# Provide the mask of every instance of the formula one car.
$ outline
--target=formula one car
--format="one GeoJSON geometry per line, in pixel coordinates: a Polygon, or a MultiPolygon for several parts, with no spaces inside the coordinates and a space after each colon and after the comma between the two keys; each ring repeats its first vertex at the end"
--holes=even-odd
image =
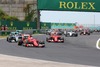
{"type": "Polygon", "coordinates": [[[80,32],[80,35],[90,35],[90,32],[88,30],[84,30],[80,32]]]}
{"type": "Polygon", "coordinates": [[[18,42],[18,40],[22,39],[22,38],[21,34],[19,34],[15,32],[11,32],[9,36],[7,37],[7,41],[10,42],[18,42]]]}
{"type": "Polygon", "coordinates": [[[45,45],[44,41],[40,41],[32,37],[32,36],[28,34],[24,34],[23,33],[22,38],[18,43],[18,47],[19,46],[32,47],[41,47],[39,48],[45,47],[44,43],[45,45]]]}
{"type": "Polygon", "coordinates": [[[50,34],[55,33],[57,35],[62,35],[63,33],[63,32],[59,30],[55,30],[49,29],[51,30],[48,30],[46,34],[48,35],[52,35],[50,34]]]}
{"type": "Polygon", "coordinates": [[[51,29],[47,31],[46,34],[49,35],[54,31],[51,29]]]}
{"type": "Polygon", "coordinates": [[[78,35],[79,34],[73,31],[66,32],[68,31],[64,32],[64,34],[67,38],[68,36],[71,37],[77,37],[78,35]]]}
{"type": "Polygon", "coordinates": [[[17,30],[14,32],[19,33],[23,33],[23,31],[21,30],[17,30]]]}
{"type": "Polygon", "coordinates": [[[46,38],[46,41],[49,42],[54,42],[63,43],[64,42],[64,38],[58,35],[53,35],[51,36],[46,38]]]}
{"type": "Polygon", "coordinates": [[[60,31],[57,31],[56,34],[58,35],[62,35],[64,33],[60,31]]]}

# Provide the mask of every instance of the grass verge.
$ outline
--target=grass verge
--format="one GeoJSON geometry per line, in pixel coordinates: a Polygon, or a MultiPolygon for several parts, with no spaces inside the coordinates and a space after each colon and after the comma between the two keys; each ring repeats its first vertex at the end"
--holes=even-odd
{"type": "Polygon", "coordinates": [[[6,38],[8,36],[0,36],[0,38],[6,38]]]}

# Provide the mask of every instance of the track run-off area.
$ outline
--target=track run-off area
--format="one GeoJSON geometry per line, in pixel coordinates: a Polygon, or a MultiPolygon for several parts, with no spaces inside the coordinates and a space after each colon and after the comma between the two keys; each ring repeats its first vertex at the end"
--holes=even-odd
{"type": "Polygon", "coordinates": [[[17,43],[10,43],[5,40],[7,39],[1,39],[0,42],[0,54],[9,55],[13,56],[22,57],[36,59],[51,61],[58,62],[67,63],[76,64],[83,65],[96,66],[100,66],[100,49],[99,51],[96,47],[96,43],[97,41],[100,37],[99,33],[94,33],[96,34],[92,34],[88,36],[89,35],[81,35],[80,37],[80,35],[77,37],[69,37],[61,36],[64,37],[65,41],[64,43],[50,43],[46,42],[46,37],[47,37],[49,36],[44,34],[42,35],[33,35],[33,37],[38,39],[40,40],[44,40],[45,42],[46,47],[44,48],[27,47],[19,46],[18,47],[17,43]]]}

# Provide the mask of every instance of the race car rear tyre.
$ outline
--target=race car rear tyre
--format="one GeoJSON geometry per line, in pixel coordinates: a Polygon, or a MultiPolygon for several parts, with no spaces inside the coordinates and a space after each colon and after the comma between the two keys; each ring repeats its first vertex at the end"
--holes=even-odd
{"type": "Polygon", "coordinates": [[[16,42],[15,38],[14,40],[9,40],[9,42],[14,43],[12,42],[16,42]]]}
{"type": "Polygon", "coordinates": [[[90,33],[87,34],[90,35],[90,33]]]}
{"type": "Polygon", "coordinates": [[[8,42],[8,38],[7,36],[7,40],[8,42]]]}
{"type": "Polygon", "coordinates": [[[39,42],[39,44],[46,44],[44,43],[46,42],[43,41],[39,42]]]}
{"type": "Polygon", "coordinates": [[[77,34],[74,36],[77,37],[79,35],[77,34]]]}
{"type": "Polygon", "coordinates": [[[60,42],[63,43],[64,43],[64,41],[60,42]]]}
{"type": "Polygon", "coordinates": [[[44,45],[40,46],[40,45],[37,47],[42,48],[46,46],[44,45]]]}
{"type": "Polygon", "coordinates": [[[49,42],[47,37],[46,40],[48,42],[49,42]]]}
{"type": "Polygon", "coordinates": [[[80,35],[84,35],[83,31],[82,33],[81,31],[80,35]]]}
{"type": "Polygon", "coordinates": [[[29,47],[28,44],[25,44],[25,47],[29,47]]]}
{"type": "Polygon", "coordinates": [[[23,42],[24,41],[19,41],[18,44],[18,46],[22,46],[23,42]]]}
{"type": "Polygon", "coordinates": [[[65,43],[64,42],[64,38],[61,38],[61,40],[63,40],[61,43],[65,43]]]}
{"type": "Polygon", "coordinates": [[[65,35],[66,37],[68,36],[66,35],[65,35]]]}

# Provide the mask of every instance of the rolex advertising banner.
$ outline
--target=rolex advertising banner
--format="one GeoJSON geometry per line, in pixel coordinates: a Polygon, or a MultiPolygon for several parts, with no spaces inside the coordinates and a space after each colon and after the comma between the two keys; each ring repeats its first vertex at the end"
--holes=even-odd
{"type": "Polygon", "coordinates": [[[100,0],[38,0],[38,5],[37,5],[39,10],[56,10],[60,11],[58,10],[65,11],[81,11],[94,12],[100,12],[100,6],[99,8],[100,4],[100,0]]]}

